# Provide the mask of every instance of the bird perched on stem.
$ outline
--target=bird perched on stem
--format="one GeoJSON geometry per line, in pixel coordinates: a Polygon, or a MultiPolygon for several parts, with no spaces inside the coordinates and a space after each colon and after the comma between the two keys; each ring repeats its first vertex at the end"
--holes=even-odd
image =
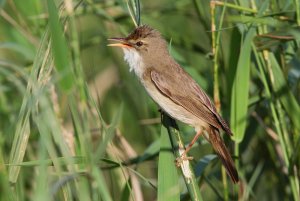
{"type": "Polygon", "coordinates": [[[128,63],[130,67],[130,71],[134,71],[140,81],[154,101],[159,105],[162,110],[172,117],[195,128],[196,133],[194,138],[177,161],[186,160],[190,158],[186,155],[201,134],[210,142],[224,165],[228,174],[234,183],[239,182],[238,174],[233,161],[220,135],[219,131],[224,130],[227,134],[232,135],[230,128],[217,111],[214,105],[210,99],[197,83],[193,79],[171,56],[168,51],[168,47],[166,42],[158,31],[146,25],[138,27],[125,38],[111,38],[110,41],[117,42],[108,45],[120,47],[124,50],[124,58],[128,63]]]}

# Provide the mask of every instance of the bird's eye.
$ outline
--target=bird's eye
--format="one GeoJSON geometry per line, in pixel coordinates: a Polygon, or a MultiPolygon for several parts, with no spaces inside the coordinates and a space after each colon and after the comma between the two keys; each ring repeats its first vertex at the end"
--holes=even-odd
{"type": "Polygon", "coordinates": [[[143,42],[142,41],[138,41],[137,43],[136,41],[136,45],[139,47],[143,45],[143,42]]]}

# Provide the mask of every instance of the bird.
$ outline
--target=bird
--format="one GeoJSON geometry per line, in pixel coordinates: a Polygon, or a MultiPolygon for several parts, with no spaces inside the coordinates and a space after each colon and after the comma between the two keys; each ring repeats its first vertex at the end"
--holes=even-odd
{"type": "Polygon", "coordinates": [[[196,134],[181,156],[182,160],[189,159],[186,155],[193,145],[196,140],[202,135],[208,140],[219,157],[233,183],[239,183],[239,177],[232,158],[223,141],[220,135],[220,131],[222,130],[229,135],[233,135],[231,130],[226,122],[217,111],[213,103],[205,92],[196,82],[174,59],[170,54],[168,50],[168,44],[159,31],[147,25],[140,25],[133,30],[128,36],[108,39],[111,43],[107,46],[121,47],[124,53],[124,59],[129,65],[129,70],[134,72],[149,95],[159,106],[163,111],[173,118],[191,126],[195,128],[196,134]]]}

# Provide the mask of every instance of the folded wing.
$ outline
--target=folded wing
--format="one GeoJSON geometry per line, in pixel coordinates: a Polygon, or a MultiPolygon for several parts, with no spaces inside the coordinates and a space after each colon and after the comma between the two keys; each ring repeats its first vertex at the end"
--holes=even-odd
{"type": "Polygon", "coordinates": [[[208,96],[206,94],[199,86],[181,67],[178,67],[170,70],[180,71],[171,75],[166,73],[160,73],[154,69],[151,70],[151,79],[155,85],[165,96],[169,97],[172,101],[181,106],[203,121],[206,122],[216,128],[222,129],[227,133],[231,135],[232,133],[226,122],[223,119],[217,112],[215,107],[208,96]]]}

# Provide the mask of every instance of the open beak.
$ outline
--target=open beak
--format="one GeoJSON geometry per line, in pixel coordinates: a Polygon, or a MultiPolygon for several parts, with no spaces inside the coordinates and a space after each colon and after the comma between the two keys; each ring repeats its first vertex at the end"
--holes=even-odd
{"type": "Polygon", "coordinates": [[[112,46],[121,47],[130,48],[133,46],[124,38],[110,38],[108,39],[109,41],[118,42],[116,43],[109,44],[106,46],[112,46]]]}

